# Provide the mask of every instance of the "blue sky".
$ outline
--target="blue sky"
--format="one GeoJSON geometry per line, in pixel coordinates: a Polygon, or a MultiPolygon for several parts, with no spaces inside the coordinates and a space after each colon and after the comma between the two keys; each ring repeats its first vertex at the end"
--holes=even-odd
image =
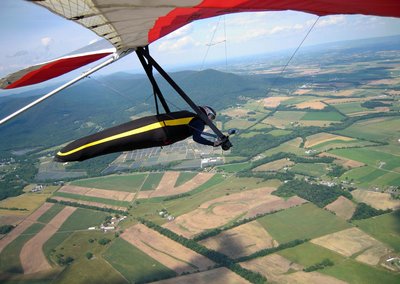
{"type": "MultiPolygon", "coordinates": [[[[318,16],[302,13],[285,11],[285,12],[244,13],[198,21],[190,24],[154,43],[150,46],[153,56],[167,69],[173,68],[184,65],[190,65],[194,68],[207,68],[207,64],[213,60],[238,57],[296,48],[318,16]]],[[[98,39],[94,33],[71,21],[66,20],[37,5],[20,0],[0,0],[0,17],[2,32],[0,39],[0,77],[27,66],[57,57],[84,46],[98,39]]],[[[304,44],[304,46],[336,41],[365,38],[400,34],[400,19],[356,15],[352,16],[337,15],[320,18],[304,44]]],[[[103,70],[103,74],[112,72],[129,70],[135,72],[140,72],[141,68],[134,54],[103,70]]]]}

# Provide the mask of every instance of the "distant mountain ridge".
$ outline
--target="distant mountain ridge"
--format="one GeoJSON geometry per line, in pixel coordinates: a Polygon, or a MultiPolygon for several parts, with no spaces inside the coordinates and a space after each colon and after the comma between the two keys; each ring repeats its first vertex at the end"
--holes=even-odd
{"type": "MultiPolygon", "coordinates": [[[[0,151],[29,147],[48,147],[65,143],[74,139],[129,120],[131,116],[144,112],[155,113],[155,109],[151,86],[147,78],[143,76],[130,76],[130,74],[120,73],[107,76],[95,80],[87,79],[67,89],[29,110],[1,127],[2,138],[0,142],[0,151]]],[[[245,95],[254,97],[263,95],[266,82],[262,77],[242,76],[208,69],[203,71],[183,71],[170,74],[197,104],[211,104],[217,109],[222,108],[234,103],[236,97],[245,95]]],[[[0,116],[4,117],[20,107],[37,98],[24,96],[14,98],[10,96],[0,99],[0,116]]],[[[188,109],[185,104],[164,80],[158,78],[162,90],[172,109],[188,109]]]]}

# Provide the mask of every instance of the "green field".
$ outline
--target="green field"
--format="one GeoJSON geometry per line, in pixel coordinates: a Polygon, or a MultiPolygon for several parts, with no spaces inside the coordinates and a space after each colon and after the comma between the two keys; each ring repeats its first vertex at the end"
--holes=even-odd
{"type": "Polygon", "coordinates": [[[330,111],[328,112],[307,112],[303,117],[302,115],[301,120],[311,120],[330,121],[340,121],[345,118],[344,116],[337,112],[330,111]]]}
{"type": "Polygon", "coordinates": [[[341,176],[342,180],[346,179],[355,181],[359,186],[363,187],[368,188],[376,186],[398,186],[400,183],[400,174],[396,172],[389,172],[385,170],[377,169],[373,167],[367,166],[363,166],[365,167],[356,168],[346,172],[346,173],[341,176]]]}
{"type": "Polygon", "coordinates": [[[144,182],[148,175],[147,173],[136,174],[115,176],[109,176],[96,178],[84,179],[71,182],[72,185],[94,188],[113,190],[132,192],[136,192],[138,188],[141,188],[144,182]]]}
{"type": "Polygon", "coordinates": [[[372,142],[366,141],[357,141],[359,140],[351,141],[345,141],[341,140],[337,139],[339,140],[333,140],[324,142],[311,147],[313,149],[319,151],[326,151],[331,149],[340,148],[345,148],[360,147],[376,145],[372,142]]]}
{"type": "Polygon", "coordinates": [[[150,173],[145,180],[141,188],[141,191],[152,190],[156,189],[156,188],[160,182],[164,174],[165,173],[150,173]]]}
{"type": "Polygon", "coordinates": [[[327,168],[328,164],[306,163],[298,163],[291,167],[290,171],[292,171],[296,173],[309,176],[318,177],[325,175],[328,171],[327,168]]]}
{"type": "Polygon", "coordinates": [[[131,204],[127,201],[123,201],[108,199],[96,197],[81,195],[71,193],[63,192],[57,192],[53,195],[56,196],[70,198],[79,201],[79,200],[92,202],[96,202],[114,206],[127,207],[131,204]]]}
{"type": "Polygon", "coordinates": [[[376,151],[373,147],[364,147],[366,148],[346,149],[337,149],[329,151],[330,153],[350,159],[362,162],[372,167],[379,168],[383,170],[393,170],[400,166],[400,157],[388,154],[380,151],[376,151]],[[384,164],[380,163],[383,162],[384,164]]]}
{"type": "Polygon", "coordinates": [[[398,135],[400,128],[400,117],[391,117],[389,118],[378,118],[360,121],[343,130],[336,132],[342,135],[376,141],[386,142],[397,143],[398,135]]]}
{"type": "Polygon", "coordinates": [[[368,111],[369,109],[362,107],[360,102],[352,102],[350,103],[337,104],[333,106],[344,114],[349,114],[359,112],[368,111]]]}
{"type": "Polygon", "coordinates": [[[276,137],[281,136],[287,135],[291,133],[291,131],[289,130],[275,129],[267,133],[270,134],[276,137]]]}
{"type": "Polygon", "coordinates": [[[325,268],[321,272],[347,282],[356,284],[375,283],[395,284],[399,283],[399,278],[398,274],[389,271],[382,268],[372,267],[369,265],[358,262],[351,259],[346,259],[346,260],[331,267],[325,268]]]}
{"type": "Polygon", "coordinates": [[[302,119],[307,113],[303,111],[277,111],[273,116],[274,119],[276,119],[284,121],[298,121],[302,119]]]}
{"type": "Polygon", "coordinates": [[[37,220],[39,222],[47,224],[50,220],[54,218],[61,210],[65,208],[66,207],[60,204],[53,204],[53,206],[40,216],[37,220]]]}
{"type": "Polygon", "coordinates": [[[307,267],[320,262],[324,259],[329,259],[335,263],[335,264],[340,262],[344,260],[343,256],[325,248],[314,244],[309,242],[307,242],[298,246],[280,251],[278,254],[296,263],[303,265],[307,267]]]}
{"type": "Polygon", "coordinates": [[[122,239],[116,239],[102,256],[131,283],[142,282],[150,282],[165,278],[173,277],[177,274],[144,253],[124,240],[122,239]]]}
{"type": "Polygon", "coordinates": [[[288,242],[297,239],[303,239],[314,238],[338,231],[351,227],[347,222],[337,217],[333,214],[325,210],[319,208],[311,203],[309,203],[296,207],[290,208],[274,214],[265,216],[257,220],[271,235],[275,239],[280,243],[288,242]]]}
{"type": "Polygon", "coordinates": [[[34,223],[29,227],[19,236],[12,242],[7,246],[3,250],[0,255],[0,272],[17,273],[24,273],[21,265],[19,256],[23,246],[30,239],[44,227],[44,224],[34,223]]]}
{"type": "Polygon", "coordinates": [[[383,269],[370,266],[356,261],[350,258],[346,258],[334,252],[310,243],[306,243],[299,246],[281,251],[279,254],[292,261],[298,263],[307,267],[320,262],[327,258],[334,262],[334,265],[318,271],[318,272],[329,275],[349,283],[357,283],[361,284],[368,283],[398,283],[398,274],[393,273],[383,269]]]}
{"type": "Polygon", "coordinates": [[[389,245],[398,252],[400,252],[400,211],[398,211],[390,214],[386,214],[363,220],[353,221],[353,223],[359,227],[364,231],[375,238],[389,245]]]}
{"type": "Polygon", "coordinates": [[[50,259],[51,250],[55,248],[59,245],[73,233],[79,230],[86,230],[90,227],[96,226],[99,227],[101,223],[105,220],[105,218],[108,214],[104,212],[96,211],[82,208],[78,208],[61,226],[55,234],[44,244],[43,248],[44,252],[48,259],[50,259]]]}
{"type": "Polygon", "coordinates": [[[305,151],[303,148],[299,148],[299,146],[302,140],[301,138],[297,138],[284,143],[283,143],[277,147],[270,149],[262,153],[265,156],[269,156],[280,152],[284,152],[293,153],[300,156],[304,156],[305,155],[305,151]]]}
{"type": "Polygon", "coordinates": [[[102,258],[102,254],[110,245],[101,245],[96,241],[103,238],[113,239],[114,238],[113,234],[105,234],[99,231],[88,231],[84,232],[76,232],[63,242],[62,246],[56,248],[55,252],[53,254],[53,258],[56,259],[55,255],[60,253],[67,257],[71,257],[75,260],[64,269],[62,273],[56,278],[56,283],[126,283],[123,277],[110,265],[102,258]],[[90,251],[93,255],[93,259],[87,259],[86,253],[90,251]],[[93,242],[89,242],[90,239],[94,240],[93,242]]]}
{"type": "Polygon", "coordinates": [[[217,169],[226,172],[231,173],[235,173],[250,167],[251,165],[251,163],[249,162],[244,162],[242,163],[237,163],[227,164],[220,166],[216,166],[217,169]]]}
{"type": "Polygon", "coordinates": [[[197,172],[180,172],[178,179],[177,179],[175,184],[174,187],[177,187],[184,184],[185,183],[190,180],[198,174],[197,172]]]}

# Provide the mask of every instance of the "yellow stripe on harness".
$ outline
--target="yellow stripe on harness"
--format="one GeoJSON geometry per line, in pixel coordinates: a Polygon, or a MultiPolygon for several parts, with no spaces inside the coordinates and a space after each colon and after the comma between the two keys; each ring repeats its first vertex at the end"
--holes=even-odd
{"type": "Polygon", "coordinates": [[[56,154],[59,156],[67,156],[87,148],[98,145],[104,143],[119,139],[138,134],[146,132],[167,126],[174,126],[190,124],[189,123],[194,117],[188,117],[184,118],[170,120],[167,120],[158,122],[148,125],[135,129],[115,135],[95,141],[81,146],[65,153],[59,152],[56,154]]]}

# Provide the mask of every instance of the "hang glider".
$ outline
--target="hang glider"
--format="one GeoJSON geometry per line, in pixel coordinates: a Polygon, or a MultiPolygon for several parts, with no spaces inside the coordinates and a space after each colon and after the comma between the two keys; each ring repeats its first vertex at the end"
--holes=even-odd
{"type": "Polygon", "coordinates": [[[40,83],[54,78],[74,70],[112,54],[116,53],[116,49],[110,45],[107,41],[101,40],[63,56],[53,60],[37,64],[13,73],[2,79],[0,79],[0,88],[5,89],[11,89],[40,83]]]}
{"type": "Polygon", "coordinates": [[[0,125],[47,98],[94,72],[114,62],[120,58],[134,51],[136,52],[153,87],[155,95],[162,105],[166,113],[170,112],[167,104],[152,73],[153,68],[158,71],[204,122],[208,124],[218,137],[228,143],[229,141],[199,109],[196,105],[151,56],[148,49],[149,44],[194,21],[222,15],[243,12],[279,11],[288,10],[310,13],[320,16],[339,14],[359,14],[392,17],[400,17],[400,0],[287,0],[283,1],[273,0],[148,0],[57,0],[30,0],[30,2],[37,4],[60,16],[84,26],[109,42],[114,48],[106,50],[102,49],[94,52],[84,53],[80,52],[28,68],[10,75],[0,80],[0,88],[11,89],[37,83],[56,77],[99,59],[109,56],[107,60],[83,74],[5,118],[0,121],[0,125]]]}
{"type": "Polygon", "coordinates": [[[77,53],[51,61],[30,67],[10,75],[0,80],[0,89],[10,89],[38,83],[54,78],[111,54],[119,54],[145,46],[196,20],[227,14],[243,12],[277,11],[290,10],[304,12],[322,16],[337,14],[358,14],[382,16],[400,17],[400,0],[349,0],[345,1],[339,0],[288,0],[284,1],[268,0],[259,1],[253,0],[187,0],[183,1],[171,0],[126,1],[116,0],[30,0],[30,1],[47,9],[56,14],[73,21],[89,29],[109,42],[116,49],[100,50],[89,53],[77,53]]]}

